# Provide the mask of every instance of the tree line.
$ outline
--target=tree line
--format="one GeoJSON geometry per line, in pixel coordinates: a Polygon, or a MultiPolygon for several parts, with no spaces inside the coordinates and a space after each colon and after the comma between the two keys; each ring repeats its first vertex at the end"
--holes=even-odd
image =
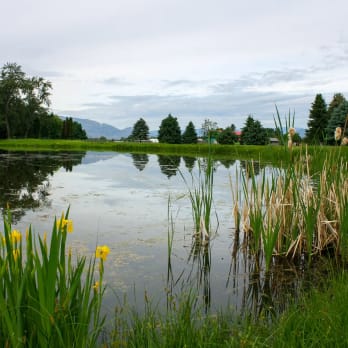
{"type": "MultiPolygon", "coordinates": [[[[7,63],[1,68],[0,79],[0,138],[21,138],[86,139],[87,135],[81,124],[68,117],[64,120],[58,116],[49,111],[52,83],[41,77],[29,77],[22,70],[21,66],[15,63],[7,63]]],[[[348,144],[347,124],[348,120],[348,102],[341,93],[335,93],[328,107],[321,93],[317,94],[311,107],[304,142],[311,144],[348,144]]],[[[237,133],[234,123],[225,128],[219,128],[216,123],[207,118],[202,125],[203,140],[207,142],[216,142],[222,144],[232,144],[239,143],[244,144],[263,145],[268,143],[272,137],[278,137],[276,131],[271,128],[264,128],[260,122],[249,114],[241,131],[237,133]]],[[[194,125],[191,120],[182,133],[177,118],[169,114],[161,123],[158,133],[158,141],[162,143],[179,144],[186,144],[197,143],[199,138],[194,125]]],[[[144,141],[149,139],[149,128],[144,119],[140,118],[134,125],[132,132],[128,140],[135,141],[144,141]]],[[[301,138],[296,133],[294,142],[300,142],[301,138]]]]}
{"type": "MultiPolygon", "coordinates": [[[[341,93],[335,93],[328,107],[321,94],[317,94],[309,112],[309,118],[304,138],[303,140],[297,132],[293,137],[292,142],[299,143],[303,141],[309,144],[321,144],[332,145],[337,144],[348,145],[348,102],[341,93]]],[[[250,114],[240,132],[237,133],[236,128],[234,124],[225,128],[219,128],[216,122],[206,119],[201,127],[202,131],[202,139],[206,142],[216,142],[220,144],[233,144],[237,143],[248,145],[264,145],[269,143],[271,138],[278,138],[279,136],[276,129],[263,127],[260,121],[257,120],[250,114]]],[[[169,114],[161,123],[159,128],[158,137],[159,142],[163,143],[180,144],[190,144],[198,142],[198,136],[194,124],[190,121],[182,134],[177,118],[169,114]]],[[[127,140],[133,141],[146,141],[149,137],[149,128],[142,117],[134,124],[132,133],[127,140]]]]}
{"type": "Polygon", "coordinates": [[[50,138],[57,139],[61,138],[66,139],[86,139],[87,135],[80,123],[74,121],[70,118],[63,119],[49,111],[52,83],[41,77],[29,77],[22,70],[21,66],[15,63],[7,63],[1,68],[0,79],[0,138],[50,138]]]}
{"type": "Polygon", "coordinates": [[[347,136],[348,136],[347,124],[348,120],[348,102],[341,93],[335,93],[328,107],[322,94],[317,94],[314,101],[311,106],[305,140],[309,143],[314,144],[325,144],[332,145],[338,143],[344,144],[348,140],[347,136]],[[335,132],[338,127],[340,130],[340,137],[335,139],[335,132]]]}
{"type": "MultiPolygon", "coordinates": [[[[215,143],[230,145],[237,143],[248,145],[264,145],[269,143],[271,138],[277,136],[276,129],[268,128],[263,127],[260,121],[254,119],[250,114],[247,118],[244,126],[239,133],[236,130],[236,126],[233,124],[225,128],[219,128],[216,122],[209,119],[205,119],[201,127],[202,131],[202,140],[209,143],[215,143]]],[[[193,122],[190,121],[182,133],[177,118],[170,114],[163,119],[160,125],[158,133],[158,140],[160,143],[181,144],[192,144],[197,143],[199,138],[193,122]]],[[[145,141],[149,139],[149,127],[144,119],[140,118],[134,125],[131,135],[127,139],[131,141],[145,141]]],[[[297,134],[294,140],[296,142],[302,141],[297,134]]]]}

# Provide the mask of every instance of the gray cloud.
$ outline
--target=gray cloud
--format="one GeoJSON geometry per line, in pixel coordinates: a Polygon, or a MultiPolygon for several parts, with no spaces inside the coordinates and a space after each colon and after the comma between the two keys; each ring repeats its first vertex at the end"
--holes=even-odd
{"type": "Polygon", "coordinates": [[[223,127],[233,122],[240,127],[249,113],[265,123],[272,122],[276,103],[284,114],[290,108],[295,110],[297,122],[302,126],[306,125],[309,109],[316,93],[323,93],[328,103],[334,92],[347,93],[347,77],[348,41],[346,26],[347,2],[342,0],[317,0],[315,8],[311,2],[296,0],[281,5],[275,0],[237,2],[229,0],[191,0],[162,1],[158,0],[102,0],[52,1],[36,0],[32,2],[5,2],[2,6],[3,16],[1,24],[7,31],[0,38],[0,64],[17,61],[29,75],[43,76],[53,82],[53,111],[105,122],[120,127],[130,126],[140,117],[145,117],[153,128],[157,128],[162,118],[171,112],[184,124],[191,120],[200,125],[206,117],[214,119],[223,127]],[[340,8],[333,16],[327,16],[333,8],[340,8]]]}
{"type": "Polygon", "coordinates": [[[262,93],[258,92],[237,92],[239,93],[213,94],[205,97],[179,96],[142,95],[134,96],[123,96],[117,95],[108,97],[112,101],[108,104],[101,103],[91,104],[86,104],[83,110],[69,112],[73,116],[77,116],[92,119],[111,124],[119,128],[124,128],[128,126],[132,126],[136,120],[143,116],[153,130],[158,128],[162,119],[166,117],[169,113],[178,118],[180,124],[183,128],[190,120],[194,122],[196,126],[200,126],[206,117],[218,122],[219,126],[225,127],[233,123],[238,127],[242,127],[248,114],[252,114],[255,118],[260,120],[265,126],[269,127],[273,126],[273,116],[275,113],[275,104],[285,116],[291,108],[291,112],[296,111],[296,118],[297,126],[303,127],[306,125],[310,103],[314,100],[314,96],[299,94],[289,95],[273,92],[262,93]]]}
{"type": "Polygon", "coordinates": [[[114,77],[110,77],[112,78],[107,78],[100,81],[103,84],[115,86],[129,86],[133,84],[127,81],[122,78],[114,77]]]}

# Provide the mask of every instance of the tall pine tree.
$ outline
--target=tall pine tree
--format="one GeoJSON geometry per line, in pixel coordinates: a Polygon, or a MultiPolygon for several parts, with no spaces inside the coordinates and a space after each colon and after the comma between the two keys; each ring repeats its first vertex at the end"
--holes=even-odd
{"type": "Polygon", "coordinates": [[[131,139],[137,141],[143,141],[148,139],[149,133],[149,128],[147,124],[143,118],[141,118],[134,124],[131,136],[131,139]]]}
{"type": "Polygon", "coordinates": [[[187,144],[192,144],[197,143],[197,139],[198,139],[196,131],[194,126],[192,122],[190,121],[187,126],[182,136],[182,143],[187,144]]]}
{"type": "Polygon", "coordinates": [[[324,99],[321,94],[317,94],[311,108],[309,116],[309,120],[307,124],[308,128],[306,131],[306,141],[309,143],[316,144],[323,143],[326,138],[326,130],[328,123],[329,117],[326,103],[324,99]]]}
{"type": "Polygon", "coordinates": [[[335,144],[336,142],[334,138],[335,128],[339,127],[346,133],[342,134],[342,138],[348,134],[348,128],[347,130],[348,122],[348,101],[343,101],[342,103],[333,110],[332,115],[328,123],[327,129],[328,139],[329,144],[335,144]]]}
{"type": "Polygon", "coordinates": [[[242,129],[241,138],[241,144],[246,145],[264,145],[268,143],[268,138],[267,133],[265,129],[261,124],[259,121],[255,120],[254,119],[251,115],[249,115],[246,121],[245,125],[242,129]]]}
{"type": "Polygon", "coordinates": [[[176,117],[173,117],[170,113],[167,118],[163,119],[160,126],[158,135],[158,139],[160,143],[180,144],[181,142],[181,130],[178,122],[176,117]]]}

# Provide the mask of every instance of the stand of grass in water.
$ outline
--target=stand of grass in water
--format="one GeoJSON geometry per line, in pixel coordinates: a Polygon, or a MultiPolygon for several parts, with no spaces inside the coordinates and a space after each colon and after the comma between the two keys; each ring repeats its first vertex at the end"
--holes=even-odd
{"type": "Polygon", "coordinates": [[[323,282],[321,287],[312,289],[299,300],[290,304],[284,312],[272,318],[266,317],[260,317],[256,320],[247,317],[243,318],[235,316],[225,309],[215,314],[204,314],[196,301],[195,294],[191,291],[172,299],[173,304],[165,314],[161,313],[154,308],[150,300],[146,301],[146,309],[143,316],[126,307],[117,312],[115,320],[117,324],[111,335],[109,347],[156,347],[160,348],[189,347],[297,347],[348,347],[348,318],[346,314],[348,299],[348,277],[345,271],[337,275],[331,274],[323,282]]]}
{"type": "MultiPolygon", "coordinates": [[[[241,224],[244,232],[247,247],[257,256],[263,255],[266,262],[266,269],[270,268],[272,257],[276,255],[294,258],[305,256],[310,259],[312,255],[330,253],[339,258],[347,259],[348,245],[347,235],[348,217],[348,179],[347,175],[348,163],[335,153],[324,158],[320,171],[313,170],[311,164],[311,157],[307,151],[296,162],[290,163],[283,169],[273,169],[270,176],[264,169],[258,177],[251,169],[240,173],[243,185],[243,211],[241,224]]],[[[238,216],[242,213],[238,211],[233,214],[238,217],[236,223],[240,223],[238,216]]],[[[240,202],[234,201],[235,209],[240,206],[240,202]]],[[[234,190],[240,190],[237,186],[234,190]]]]}
{"type": "Polygon", "coordinates": [[[211,234],[211,219],[213,204],[214,166],[214,162],[211,156],[208,156],[205,160],[199,159],[198,164],[198,178],[191,171],[191,185],[186,179],[184,175],[180,172],[181,175],[188,189],[188,194],[191,204],[195,235],[194,235],[198,243],[203,245],[209,242],[211,234]]]}
{"type": "Polygon", "coordinates": [[[103,263],[109,248],[104,247],[104,254],[100,255],[100,247],[96,256],[101,258],[99,268],[99,276],[95,280],[95,258],[88,262],[85,257],[77,257],[76,261],[72,260],[71,252],[66,250],[66,242],[67,234],[72,232],[72,221],[68,219],[68,213],[59,220],[55,219],[49,243],[46,236],[36,238],[33,233],[31,227],[26,231],[24,239],[20,232],[11,228],[11,215],[9,211],[4,218],[4,233],[1,240],[0,253],[0,347],[96,347],[103,327],[104,319],[100,313],[101,304],[104,291],[103,282],[103,263]]]}

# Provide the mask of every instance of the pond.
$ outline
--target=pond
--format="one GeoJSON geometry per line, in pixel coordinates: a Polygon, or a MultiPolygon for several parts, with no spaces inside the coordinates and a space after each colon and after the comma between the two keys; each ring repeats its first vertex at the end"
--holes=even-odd
{"type": "Polygon", "coordinates": [[[204,309],[212,311],[229,308],[237,313],[248,312],[258,313],[263,310],[280,310],[285,304],[288,296],[295,296],[301,282],[306,281],[303,271],[282,263],[279,274],[265,275],[242,249],[239,242],[239,234],[234,230],[232,188],[237,170],[246,166],[244,161],[214,161],[214,203],[212,217],[213,234],[209,244],[205,248],[194,249],[192,207],[188,196],[189,184],[198,174],[198,162],[203,163],[203,159],[140,154],[124,154],[113,152],[53,152],[30,153],[1,151],[0,156],[0,203],[3,210],[9,204],[13,217],[13,226],[23,232],[31,223],[36,233],[51,232],[54,216],[58,217],[70,207],[70,217],[74,223],[74,232],[69,234],[68,243],[72,248],[74,254],[93,255],[96,245],[109,245],[110,253],[105,265],[105,278],[107,286],[104,308],[112,313],[117,301],[126,295],[128,303],[136,305],[140,312],[143,308],[145,291],[155,304],[165,307],[169,295],[179,294],[183,289],[195,291],[204,309]],[[173,247],[169,256],[168,250],[168,233],[173,236],[173,247]]]}

